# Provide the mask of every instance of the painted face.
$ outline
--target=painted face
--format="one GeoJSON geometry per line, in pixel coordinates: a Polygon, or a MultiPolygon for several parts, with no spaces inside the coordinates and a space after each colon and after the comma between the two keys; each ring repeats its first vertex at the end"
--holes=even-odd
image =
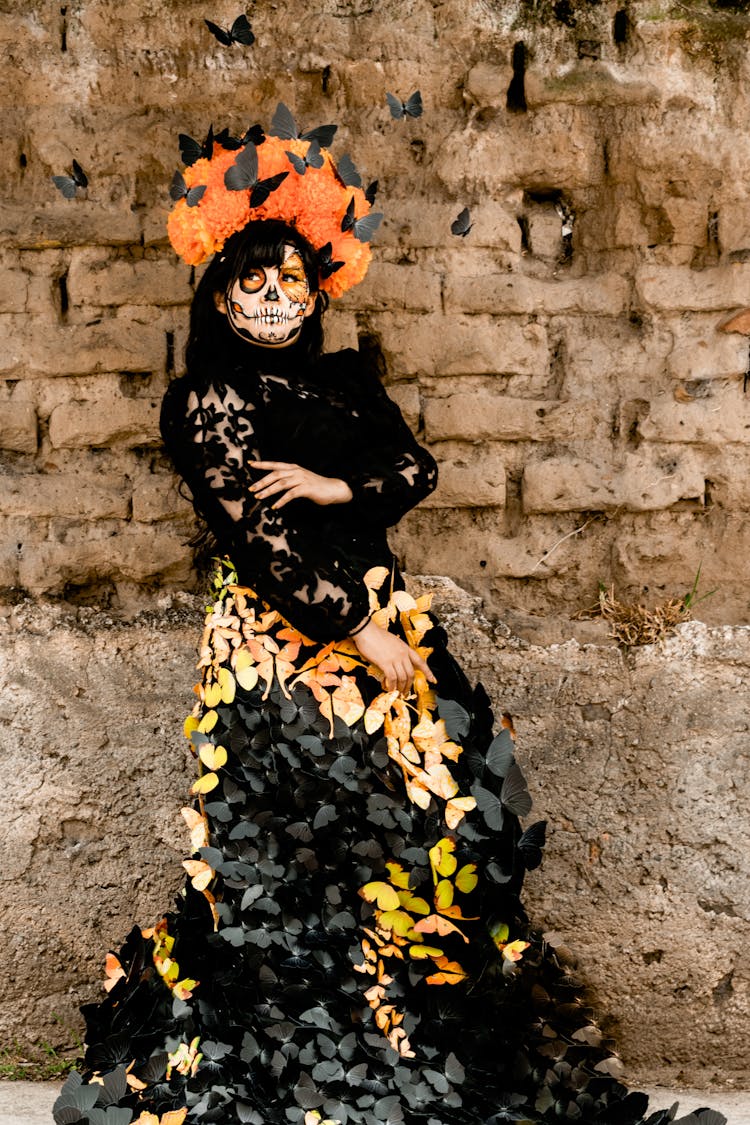
{"type": "Polygon", "coordinates": [[[227,292],[224,307],[232,329],[244,339],[267,346],[284,346],[293,342],[300,333],[304,319],[314,310],[315,298],[311,294],[303,262],[298,250],[292,244],[284,244],[282,265],[278,266],[251,266],[245,276],[235,281],[227,292]]]}

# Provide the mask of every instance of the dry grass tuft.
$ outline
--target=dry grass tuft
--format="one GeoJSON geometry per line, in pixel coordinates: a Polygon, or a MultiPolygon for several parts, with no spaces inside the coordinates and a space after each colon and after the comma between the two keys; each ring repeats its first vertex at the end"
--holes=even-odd
{"type": "Polygon", "coordinates": [[[622,646],[633,647],[656,643],[675,630],[676,626],[692,619],[692,612],[687,598],[673,598],[652,609],[640,604],[628,604],[617,600],[613,585],[608,588],[601,587],[597,606],[593,607],[590,615],[603,617],[610,624],[610,633],[622,646]]]}

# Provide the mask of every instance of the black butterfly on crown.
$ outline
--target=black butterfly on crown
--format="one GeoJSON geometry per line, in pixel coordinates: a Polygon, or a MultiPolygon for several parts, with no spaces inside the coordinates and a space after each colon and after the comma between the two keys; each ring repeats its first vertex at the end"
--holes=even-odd
{"type": "Polygon", "coordinates": [[[332,260],[332,244],[330,241],[320,248],[317,255],[318,263],[318,268],[321,276],[324,280],[329,277],[344,265],[344,260],[332,260]]]}
{"type": "Polygon", "coordinates": [[[277,189],[289,173],[282,172],[262,180],[258,180],[258,161],[256,148],[253,143],[248,143],[239,153],[233,165],[225,171],[224,180],[226,188],[231,191],[250,190],[250,207],[256,207],[263,203],[273,191],[277,189]]]}
{"type": "Polygon", "coordinates": [[[320,147],[329,148],[338,127],[334,124],[322,125],[310,130],[300,133],[290,109],[280,101],[273,115],[269,132],[272,136],[288,140],[295,139],[311,141],[317,141],[320,147]]]}
{"type": "MultiPolygon", "coordinates": [[[[362,187],[362,178],[350,156],[346,153],[341,156],[334,168],[334,172],[341,183],[345,186],[362,187]]],[[[364,191],[365,196],[372,207],[374,203],[378,187],[378,180],[373,180],[364,191]]]]}
{"type": "Polygon", "coordinates": [[[341,229],[344,233],[350,230],[359,241],[366,242],[370,240],[383,219],[383,214],[378,212],[371,212],[357,219],[354,215],[354,209],[355,201],[353,196],[341,221],[341,229]]]}
{"type": "Polygon", "coordinates": [[[206,190],[206,184],[199,185],[189,188],[181,172],[178,170],[174,174],[170,187],[169,192],[171,198],[176,201],[185,198],[188,207],[195,207],[203,196],[206,190]]]}
{"type": "Polygon", "coordinates": [[[73,199],[76,195],[77,188],[85,189],[88,185],[88,178],[77,161],[73,158],[72,163],[72,173],[70,176],[64,175],[54,175],[50,178],[66,199],[73,199]]]}
{"type": "Polygon", "coordinates": [[[299,175],[304,175],[308,167],[319,168],[323,166],[324,160],[320,148],[320,143],[316,140],[311,140],[307,152],[304,156],[299,156],[290,151],[285,150],[286,155],[299,175]]]}
{"type": "Polygon", "coordinates": [[[250,46],[256,40],[245,14],[240,14],[227,30],[209,20],[203,20],[211,33],[223,46],[231,46],[237,43],[250,46]]]}
{"type": "Polygon", "coordinates": [[[393,119],[398,120],[408,117],[416,118],[422,115],[423,111],[423,105],[420,91],[416,90],[405,102],[391,93],[386,93],[387,102],[393,119]]]}

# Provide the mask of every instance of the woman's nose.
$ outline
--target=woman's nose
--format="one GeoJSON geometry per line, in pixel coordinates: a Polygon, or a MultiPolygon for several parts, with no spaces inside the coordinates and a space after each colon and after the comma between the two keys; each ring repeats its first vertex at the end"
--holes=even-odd
{"type": "Polygon", "coordinates": [[[266,301],[275,301],[279,300],[279,295],[274,282],[270,281],[267,289],[263,297],[266,301]]]}

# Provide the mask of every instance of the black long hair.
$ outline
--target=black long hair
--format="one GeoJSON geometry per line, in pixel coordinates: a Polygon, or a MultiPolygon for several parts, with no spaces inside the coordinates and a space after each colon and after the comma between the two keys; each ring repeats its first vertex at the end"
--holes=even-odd
{"type": "Polygon", "coordinates": [[[214,256],[199,282],[191,305],[189,334],[186,350],[187,378],[196,385],[224,367],[240,364],[252,367],[263,355],[267,356],[275,349],[257,348],[238,337],[231,327],[225,314],[216,309],[215,294],[224,296],[234,283],[246,275],[251,265],[279,266],[283,263],[283,244],[291,244],[300,252],[311,291],[318,294],[313,313],[305,318],[295,350],[303,362],[317,361],[323,349],[322,315],[328,304],[327,294],[319,290],[317,255],[312,246],[292,227],[278,220],[260,220],[251,222],[228,239],[222,251],[214,256]]]}

